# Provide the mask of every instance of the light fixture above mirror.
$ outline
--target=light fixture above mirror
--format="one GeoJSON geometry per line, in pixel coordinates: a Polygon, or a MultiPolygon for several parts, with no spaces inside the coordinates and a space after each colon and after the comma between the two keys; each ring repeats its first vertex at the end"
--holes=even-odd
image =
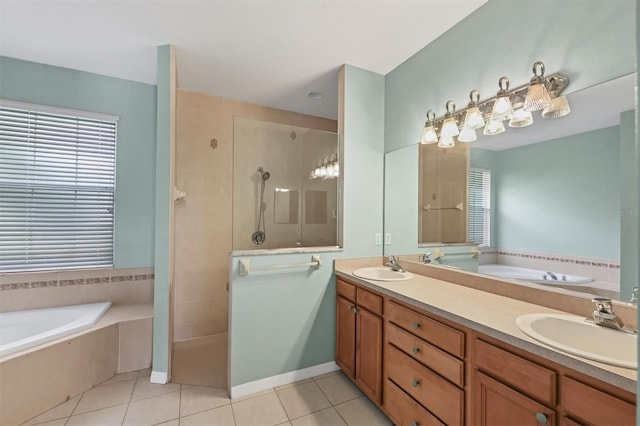
{"type": "Polygon", "coordinates": [[[508,121],[509,127],[515,128],[526,127],[533,123],[532,111],[541,111],[542,118],[559,118],[566,115],[571,111],[566,96],[560,96],[568,85],[569,80],[566,76],[556,73],[545,77],[545,66],[540,60],[532,64],[533,76],[528,83],[510,90],[510,80],[504,76],[500,78],[498,82],[499,90],[494,98],[479,102],[479,91],[473,89],[470,93],[470,101],[466,108],[459,111],[455,111],[455,102],[451,100],[447,102],[445,115],[436,119],[433,111],[429,109],[421,140],[422,144],[438,143],[438,147],[449,148],[455,146],[455,142],[473,142],[477,139],[476,130],[482,128],[484,135],[495,135],[505,132],[505,126],[504,121],[508,121]]]}

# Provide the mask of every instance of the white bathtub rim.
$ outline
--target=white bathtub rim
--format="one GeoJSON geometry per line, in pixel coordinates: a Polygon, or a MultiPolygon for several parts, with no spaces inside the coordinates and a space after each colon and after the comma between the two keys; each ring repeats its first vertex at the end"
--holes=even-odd
{"type": "MultiPolygon", "coordinates": [[[[102,302],[98,303],[65,306],[27,310],[31,312],[59,310],[82,307],[86,309],[97,309],[93,318],[90,322],[83,321],[79,318],[63,326],[15,341],[0,349],[0,362],[13,357],[23,354],[32,349],[36,349],[47,344],[81,332],[93,328],[100,320],[113,304],[110,302],[102,302]]],[[[11,314],[15,312],[7,312],[4,314],[11,314]]],[[[14,311],[18,313],[24,311],[14,311]]]]}

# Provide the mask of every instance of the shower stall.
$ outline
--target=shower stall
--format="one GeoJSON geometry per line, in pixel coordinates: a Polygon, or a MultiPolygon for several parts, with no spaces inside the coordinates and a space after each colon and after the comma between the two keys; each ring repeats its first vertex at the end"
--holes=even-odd
{"type": "Polygon", "coordinates": [[[236,117],[234,121],[233,212],[233,250],[275,249],[339,245],[339,202],[340,182],[339,141],[336,133],[236,117]]]}

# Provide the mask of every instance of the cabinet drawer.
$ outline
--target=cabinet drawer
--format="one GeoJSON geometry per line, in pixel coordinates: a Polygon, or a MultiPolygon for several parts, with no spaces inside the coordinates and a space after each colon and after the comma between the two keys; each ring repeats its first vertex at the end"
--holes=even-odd
{"type": "Polygon", "coordinates": [[[393,418],[398,426],[412,426],[417,424],[421,426],[445,426],[438,419],[420,405],[391,381],[386,379],[385,384],[385,398],[384,407],[389,416],[393,418]]]}
{"type": "Polygon", "coordinates": [[[336,290],[337,294],[355,303],[356,301],[356,286],[338,278],[336,281],[336,290]]]}
{"type": "Polygon", "coordinates": [[[464,358],[464,333],[418,313],[390,301],[388,305],[388,316],[389,320],[397,325],[426,340],[430,343],[446,351],[459,358],[464,358]]]}
{"type": "Polygon", "coordinates": [[[463,425],[464,392],[460,389],[392,346],[386,344],[385,351],[388,378],[410,395],[419,403],[445,423],[452,425],[463,425]]]}
{"type": "Polygon", "coordinates": [[[476,367],[506,383],[537,400],[551,406],[556,405],[556,373],[550,370],[518,356],[480,340],[475,340],[476,367]]]}
{"type": "Polygon", "coordinates": [[[609,394],[565,376],[562,385],[562,405],[564,406],[566,413],[572,417],[590,424],[601,425],[599,424],[621,425],[635,425],[635,406],[632,404],[609,394]]]}
{"type": "Polygon", "coordinates": [[[362,288],[358,287],[357,290],[357,302],[358,306],[363,307],[375,314],[382,316],[382,311],[383,301],[382,297],[366,290],[362,288]]]}
{"type": "Polygon", "coordinates": [[[442,376],[460,387],[464,387],[464,362],[428,343],[420,338],[413,335],[394,325],[389,323],[387,326],[387,341],[395,346],[411,357],[424,364],[442,376]]]}

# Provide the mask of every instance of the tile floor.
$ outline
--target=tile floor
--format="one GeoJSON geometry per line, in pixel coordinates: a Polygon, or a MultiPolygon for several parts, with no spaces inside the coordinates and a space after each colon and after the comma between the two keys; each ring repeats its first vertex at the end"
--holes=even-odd
{"type": "Polygon", "coordinates": [[[211,387],[174,384],[161,385],[149,383],[149,369],[135,372],[120,374],[28,421],[24,425],[56,426],[149,425],[180,426],[243,426],[248,425],[337,426],[341,425],[364,426],[391,425],[390,421],[340,372],[331,373],[241,398],[230,400],[225,389],[211,387]]]}

